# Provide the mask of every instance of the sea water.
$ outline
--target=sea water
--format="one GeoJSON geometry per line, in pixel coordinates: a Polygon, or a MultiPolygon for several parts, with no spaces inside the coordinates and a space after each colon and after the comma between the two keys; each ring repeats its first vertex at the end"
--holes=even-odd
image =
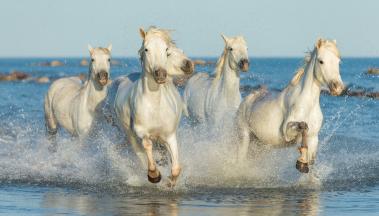
{"type": "MultiPolygon", "coordinates": [[[[0,215],[53,215],[58,214],[81,215],[324,215],[379,215],[379,100],[359,97],[321,95],[320,103],[324,116],[323,125],[319,135],[319,148],[316,162],[310,174],[301,174],[294,168],[298,153],[295,147],[274,150],[250,157],[244,164],[236,165],[234,151],[237,141],[228,126],[220,136],[209,134],[207,128],[191,125],[184,118],[178,131],[179,154],[183,169],[177,185],[173,190],[166,187],[170,166],[164,164],[159,167],[163,175],[162,183],[152,184],[147,181],[146,171],[129,148],[120,148],[124,142],[124,133],[111,126],[100,127],[83,144],[62,130],[58,131],[58,148],[56,153],[49,152],[44,123],[43,100],[50,83],[40,84],[30,80],[0,83],[0,215]]],[[[273,91],[278,91],[287,85],[297,68],[302,65],[302,58],[252,58],[249,72],[241,74],[241,86],[250,89],[263,84],[273,91]]],[[[21,59],[0,59],[0,73],[7,73],[15,70],[27,73],[34,77],[47,76],[52,80],[62,77],[88,73],[88,67],[80,65],[80,58],[57,59],[65,64],[59,67],[48,67],[38,64],[52,59],[25,58],[21,59]]],[[[369,67],[379,67],[379,58],[343,58],[340,71],[344,83],[352,89],[365,89],[372,92],[379,91],[379,76],[365,74],[369,67]]],[[[117,59],[119,63],[111,67],[111,78],[141,71],[138,58],[117,59]]],[[[212,72],[214,65],[196,66],[196,71],[212,72]]],[[[210,61],[218,60],[214,58],[205,58],[210,61]]]]}

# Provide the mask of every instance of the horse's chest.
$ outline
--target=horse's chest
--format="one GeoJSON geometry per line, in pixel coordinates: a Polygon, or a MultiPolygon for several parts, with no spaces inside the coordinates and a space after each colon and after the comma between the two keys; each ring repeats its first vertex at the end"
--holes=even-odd
{"type": "Polygon", "coordinates": [[[134,127],[137,133],[147,135],[145,134],[160,136],[163,132],[163,134],[167,134],[175,130],[180,114],[178,113],[179,107],[174,101],[159,99],[161,100],[149,100],[147,97],[145,100],[141,100],[138,104],[136,111],[136,118],[134,123],[134,127]]]}
{"type": "Polygon", "coordinates": [[[319,131],[322,125],[323,117],[321,110],[319,107],[316,107],[310,111],[305,120],[305,122],[307,122],[309,129],[309,133],[312,134],[318,134],[319,131]]]}

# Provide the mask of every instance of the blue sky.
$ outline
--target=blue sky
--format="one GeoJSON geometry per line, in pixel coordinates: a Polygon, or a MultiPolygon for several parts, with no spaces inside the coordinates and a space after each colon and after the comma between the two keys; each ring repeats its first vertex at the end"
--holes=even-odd
{"type": "Polygon", "coordinates": [[[136,56],[141,42],[138,32],[138,28],[153,25],[166,28],[175,29],[173,36],[179,46],[190,56],[217,56],[222,52],[223,44],[220,33],[230,36],[237,35],[244,35],[248,43],[250,56],[303,56],[305,51],[311,48],[319,36],[337,40],[342,56],[379,56],[379,1],[371,0],[351,1],[333,0],[319,0],[315,1],[297,0],[280,1],[276,0],[216,1],[194,0],[182,1],[176,0],[141,0],[137,1],[107,0],[63,0],[59,1],[49,0],[3,0],[1,4],[0,23],[1,32],[0,49],[0,57],[49,57],[84,56],[88,55],[87,48],[88,42],[94,46],[105,46],[109,43],[113,43],[113,56],[136,56]]]}

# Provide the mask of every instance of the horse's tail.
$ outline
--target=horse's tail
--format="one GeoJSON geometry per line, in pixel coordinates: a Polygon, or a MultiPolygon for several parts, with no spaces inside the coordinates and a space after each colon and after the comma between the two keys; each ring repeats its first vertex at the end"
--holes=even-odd
{"type": "Polygon", "coordinates": [[[54,114],[52,103],[54,92],[53,92],[49,89],[50,90],[46,93],[44,101],[45,122],[47,133],[51,136],[56,134],[57,132],[57,120],[54,114]]]}
{"type": "Polygon", "coordinates": [[[261,86],[260,88],[252,91],[250,93],[247,97],[246,95],[245,101],[249,102],[253,102],[257,99],[263,96],[268,92],[267,87],[268,86],[261,86]]]}

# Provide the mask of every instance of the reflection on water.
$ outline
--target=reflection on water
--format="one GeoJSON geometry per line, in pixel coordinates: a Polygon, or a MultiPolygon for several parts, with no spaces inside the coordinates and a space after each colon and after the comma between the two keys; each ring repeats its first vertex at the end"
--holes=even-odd
{"type": "Polygon", "coordinates": [[[55,211],[58,213],[66,213],[82,215],[172,215],[252,215],[318,215],[319,211],[319,191],[277,190],[254,190],[250,189],[241,191],[237,190],[233,191],[225,191],[222,189],[216,189],[213,191],[191,194],[171,194],[163,193],[143,194],[143,191],[125,195],[110,193],[88,193],[51,191],[46,193],[42,196],[41,208],[55,211]]]}

